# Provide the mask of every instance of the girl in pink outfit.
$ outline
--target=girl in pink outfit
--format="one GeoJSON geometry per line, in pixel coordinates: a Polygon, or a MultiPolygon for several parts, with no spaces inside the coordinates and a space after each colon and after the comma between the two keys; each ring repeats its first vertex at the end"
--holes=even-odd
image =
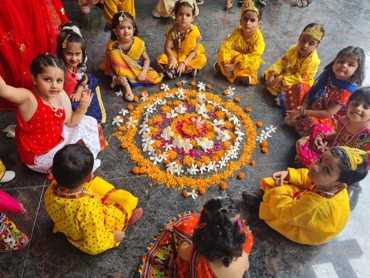
{"type": "Polygon", "coordinates": [[[24,215],[28,212],[21,203],[8,194],[1,190],[0,191],[0,253],[3,252],[13,251],[22,249],[28,244],[29,240],[28,236],[23,233],[17,229],[16,225],[7,217],[6,213],[8,210],[12,212],[24,215]]]}

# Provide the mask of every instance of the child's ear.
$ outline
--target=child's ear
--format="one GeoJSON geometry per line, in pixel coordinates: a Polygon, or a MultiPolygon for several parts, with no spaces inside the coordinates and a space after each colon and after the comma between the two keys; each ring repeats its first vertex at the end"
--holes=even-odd
{"type": "Polygon", "coordinates": [[[258,21],[258,27],[259,29],[262,25],[262,21],[258,21]]]}
{"type": "Polygon", "coordinates": [[[37,81],[34,75],[32,74],[31,73],[31,78],[34,86],[35,85],[36,86],[37,85],[37,81]]]}

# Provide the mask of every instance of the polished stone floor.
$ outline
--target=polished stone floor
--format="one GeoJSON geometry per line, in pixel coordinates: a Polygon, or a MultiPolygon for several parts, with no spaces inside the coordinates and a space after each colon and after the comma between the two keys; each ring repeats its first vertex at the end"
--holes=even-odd
{"type": "MultiPolygon", "coordinates": [[[[157,184],[145,175],[133,175],[131,171],[134,164],[116,139],[111,139],[110,144],[100,156],[103,164],[95,173],[121,188],[127,189],[139,198],[139,206],[145,210],[142,220],[127,230],[125,239],[119,247],[96,256],[87,255],[70,245],[62,234],[52,234],[53,223],[44,210],[42,198],[48,183],[45,176],[32,172],[20,164],[14,141],[0,133],[0,157],[8,167],[16,172],[17,176],[13,181],[1,185],[4,190],[20,200],[29,209],[29,214],[24,217],[8,214],[20,228],[32,237],[31,244],[24,250],[0,255],[0,277],[134,277],[147,246],[163,224],[172,217],[186,210],[200,209],[208,199],[223,194],[216,186],[207,190],[206,194],[195,199],[184,199],[178,190],[157,184]]],[[[319,246],[306,246],[293,243],[278,234],[261,221],[252,218],[250,225],[255,238],[255,244],[250,255],[250,277],[369,277],[370,247],[369,238],[370,180],[370,176],[360,184],[360,189],[351,194],[352,214],[347,226],[340,235],[329,243],[319,246]]],[[[267,93],[263,83],[252,87],[245,87],[239,84],[231,84],[214,72],[212,66],[216,59],[216,53],[221,43],[239,23],[239,9],[236,5],[229,11],[223,11],[224,0],[206,0],[195,22],[201,31],[208,58],[207,65],[194,80],[212,84],[212,91],[222,96],[222,91],[232,85],[241,101],[239,105],[243,108],[252,107],[251,117],[253,121],[262,121],[265,127],[272,125],[278,128],[268,140],[270,152],[265,155],[256,150],[253,156],[257,166],[246,166],[241,169],[247,177],[242,180],[230,178],[226,195],[239,199],[243,190],[253,191],[258,187],[260,179],[293,164],[295,136],[293,131],[283,124],[283,119],[273,97],[267,93]]],[[[327,33],[317,50],[321,61],[319,72],[333,59],[338,51],[349,45],[359,46],[370,53],[370,1],[358,0],[329,0],[323,1],[315,0],[308,8],[297,8],[292,4],[293,0],[268,0],[269,4],[264,11],[262,30],[267,46],[263,57],[265,63],[260,67],[260,73],[282,56],[289,47],[296,42],[303,27],[310,22],[323,22],[327,33]]],[[[77,1],[63,0],[67,13],[72,20],[81,27],[88,44],[91,70],[100,78],[103,97],[107,111],[107,122],[104,127],[105,139],[113,132],[112,120],[121,108],[126,108],[128,104],[109,87],[109,82],[98,68],[103,59],[105,46],[110,34],[104,31],[104,23],[100,24],[97,36],[91,36],[87,19],[79,12],[77,1]]],[[[157,1],[141,0],[136,2],[137,22],[141,38],[145,40],[153,68],[155,59],[163,49],[165,31],[173,21],[169,19],[155,19],[150,15],[157,1]]],[[[14,113],[0,111],[0,130],[15,122],[14,113]]],[[[145,88],[150,93],[158,92],[159,86],[145,88]]],[[[175,81],[164,81],[172,88],[175,81]]],[[[135,88],[134,92],[138,95],[142,88],[135,88]]],[[[245,211],[246,217],[251,214],[245,211]]]]}

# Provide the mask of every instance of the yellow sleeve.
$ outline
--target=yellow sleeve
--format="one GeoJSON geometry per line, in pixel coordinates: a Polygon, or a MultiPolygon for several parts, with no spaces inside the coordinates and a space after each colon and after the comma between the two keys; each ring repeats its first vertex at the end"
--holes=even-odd
{"type": "Polygon", "coordinates": [[[311,181],[309,180],[308,175],[308,169],[304,168],[299,169],[289,168],[288,167],[289,179],[289,183],[294,185],[297,186],[307,188],[305,187],[309,186],[311,181]]]}
{"type": "Polygon", "coordinates": [[[97,205],[96,199],[92,199],[81,205],[78,210],[76,216],[76,221],[78,224],[80,231],[82,235],[82,240],[74,242],[73,240],[70,240],[71,243],[83,251],[92,255],[95,255],[117,246],[119,245],[119,242],[115,242],[113,232],[114,231],[108,230],[104,227],[105,217],[103,210],[103,205],[99,204],[97,205]]]}
{"type": "Polygon", "coordinates": [[[283,80],[283,84],[289,86],[294,84],[298,82],[303,82],[307,83],[311,85],[314,83],[314,78],[317,72],[318,68],[320,64],[320,60],[317,54],[316,50],[314,50],[304,61],[299,70],[297,73],[289,75],[285,75],[282,80],[283,80]]]}
{"type": "Polygon", "coordinates": [[[239,40],[241,35],[240,30],[238,26],[233,32],[221,45],[220,49],[218,53],[219,63],[223,64],[227,64],[231,62],[234,58],[235,57],[241,54],[240,52],[233,50],[233,47],[237,40],[239,40]]]}

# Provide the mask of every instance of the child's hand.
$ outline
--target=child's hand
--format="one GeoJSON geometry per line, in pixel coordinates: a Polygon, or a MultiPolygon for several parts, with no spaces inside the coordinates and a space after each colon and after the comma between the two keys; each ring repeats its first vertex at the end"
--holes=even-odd
{"type": "Polygon", "coordinates": [[[178,62],[176,58],[174,56],[172,59],[172,56],[169,60],[168,67],[168,69],[176,69],[178,66],[178,62]]]}
{"type": "Polygon", "coordinates": [[[70,95],[72,96],[70,97],[72,102],[76,102],[80,101],[82,93],[82,90],[77,90],[74,94],[70,95]]]}
{"type": "Polygon", "coordinates": [[[115,230],[113,231],[114,239],[117,242],[121,242],[125,236],[125,232],[123,231],[115,230]]]}
{"type": "Polygon", "coordinates": [[[90,105],[93,95],[93,94],[90,89],[86,89],[82,91],[79,107],[82,108],[88,108],[90,105]]]}
{"type": "Polygon", "coordinates": [[[139,74],[138,76],[138,80],[141,81],[145,81],[145,79],[147,71],[143,69],[139,74]]]}
{"type": "Polygon", "coordinates": [[[269,87],[274,88],[278,87],[282,82],[282,78],[280,77],[278,77],[274,79],[269,83],[269,87]]]}
{"type": "Polygon", "coordinates": [[[297,109],[293,110],[287,110],[287,119],[292,120],[293,120],[301,116],[301,111],[300,109],[297,109]]]}
{"type": "Polygon", "coordinates": [[[315,150],[319,150],[319,146],[323,146],[324,144],[324,142],[322,136],[318,135],[316,136],[315,136],[314,140],[313,144],[314,142],[313,146],[315,150]]]}
{"type": "Polygon", "coordinates": [[[289,171],[278,171],[280,172],[275,172],[272,176],[273,180],[274,179],[276,187],[277,186],[281,186],[285,183],[287,183],[286,179],[287,179],[289,173],[287,172],[289,171]]]}
{"type": "Polygon", "coordinates": [[[178,66],[176,72],[178,76],[182,76],[181,75],[185,70],[186,66],[185,63],[181,62],[178,66]]]}
{"type": "Polygon", "coordinates": [[[267,78],[269,79],[266,79],[266,86],[271,87],[271,83],[275,80],[275,75],[271,75],[267,78]]]}

